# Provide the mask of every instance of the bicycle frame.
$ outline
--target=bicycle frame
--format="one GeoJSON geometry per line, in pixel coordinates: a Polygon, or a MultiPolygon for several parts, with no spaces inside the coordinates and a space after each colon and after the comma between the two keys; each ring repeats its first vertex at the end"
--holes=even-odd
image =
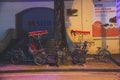
{"type": "Polygon", "coordinates": [[[107,50],[108,46],[104,47],[106,48],[98,47],[97,46],[98,50],[97,49],[96,53],[93,57],[93,58],[98,60],[99,61],[109,62],[107,61],[107,57],[108,59],[111,55],[111,54],[109,50],[107,50]]]}

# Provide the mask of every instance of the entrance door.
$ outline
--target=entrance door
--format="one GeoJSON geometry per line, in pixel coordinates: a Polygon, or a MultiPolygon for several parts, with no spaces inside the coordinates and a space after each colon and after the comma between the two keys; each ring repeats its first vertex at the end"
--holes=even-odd
{"type": "Polygon", "coordinates": [[[39,7],[41,8],[32,8],[25,10],[21,12],[16,15],[16,26],[18,37],[18,38],[22,38],[27,36],[28,32],[32,31],[47,30],[48,30],[48,34],[47,35],[43,35],[42,38],[53,38],[54,34],[54,10],[49,8],[39,7]]]}

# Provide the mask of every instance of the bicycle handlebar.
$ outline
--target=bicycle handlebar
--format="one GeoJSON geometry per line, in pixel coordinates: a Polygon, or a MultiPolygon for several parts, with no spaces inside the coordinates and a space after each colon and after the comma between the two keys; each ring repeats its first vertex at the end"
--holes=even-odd
{"type": "Polygon", "coordinates": [[[83,41],[85,42],[78,43],[81,45],[76,45],[76,48],[81,48],[83,50],[87,50],[86,49],[89,43],[90,44],[96,44],[93,42],[83,41]],[[81,46],[82,46],[83,47],[81,47],[81,46]]]}

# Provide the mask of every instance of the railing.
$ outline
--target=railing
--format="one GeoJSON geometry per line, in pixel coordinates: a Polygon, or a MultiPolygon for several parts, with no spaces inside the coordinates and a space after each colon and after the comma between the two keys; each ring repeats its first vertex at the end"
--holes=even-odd
{"type": "Polygon", "coordinates": [[[5,34],[4,36],[0,41],[0,53],[4,52],[2,51],[5,50],[10,42],[13,38],[15,36],[13,36],[15,33],[15,29],[8,29],[5,34]]]}

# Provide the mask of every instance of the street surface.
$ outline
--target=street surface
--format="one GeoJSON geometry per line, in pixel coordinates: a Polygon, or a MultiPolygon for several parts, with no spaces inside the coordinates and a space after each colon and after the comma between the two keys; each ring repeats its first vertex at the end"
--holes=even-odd
{"type": "Polygon", "coordinates": [[[0,73],[0,80],[120,80],[120,73],[118,72],[24,72],[20,73],[0,73]]]}

